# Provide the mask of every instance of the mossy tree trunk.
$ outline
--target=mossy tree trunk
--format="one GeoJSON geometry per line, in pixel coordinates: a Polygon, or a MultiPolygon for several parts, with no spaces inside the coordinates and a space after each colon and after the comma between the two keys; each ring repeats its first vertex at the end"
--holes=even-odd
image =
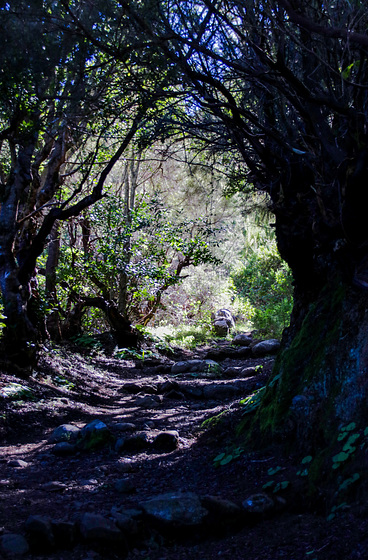
{"type": "MultiPolygon", "coordinates": [[[[293,270],[295,288],[293,309],[290,326],[284,331],[282,343],[273,372],[253,421],[250,439],[260,436],[265,445],[274,442],[281,443],[288,451],[300,457],[311,455],[312,459],[310,481],[314,487],[320,485],[331,488],[330,495],[336,492],[336,484],[354,475],[362,480],[368,473],[366,452],[368,441],[368,294],[366,279],[368,275],[367,258],[368,224],[363,215],[365,195],[361,173],[345,175],[343,184],[347,193],[354,191],[356,196],[349,200],[347,196],[342,207],[330,187],[329,198],[329,220],[313,194],[313,189],[303,190],[302,177],[309,177],[300,167],[293,184],[283,190],[282,205],[275,197],[274,208],[277,220],[276,230],[280,252],[293,270]],[[343,430],[348,426],[352,429],[352,437],[358,443],[353,445],[343,430]]],[[[367,170],[367,161],[362,169],[367,170]]]]}

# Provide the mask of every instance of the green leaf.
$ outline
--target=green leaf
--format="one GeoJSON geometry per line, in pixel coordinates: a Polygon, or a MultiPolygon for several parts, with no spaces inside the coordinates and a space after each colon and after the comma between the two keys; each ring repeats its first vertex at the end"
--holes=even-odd
{"type": "Polygon", "coordinates": [[[222,452],[213,459],[214,462],[218,462],[222,460],[225,456],[226,454],[223,452],[222,452]]]}
{"type": "Polygon", "coordinates": [[[229,463],[233,460],[233,455],[230,454],[230,455],[225,456],[224,459],[223,458],[220,462],[220,465],[224,466],[225,465],[229,463]]]}
{"type": "Polygon", "coordinates": [[[346,80],[349,78],[354,68],[359,68],[360,64],[360,60],[356,60],[345,68],[341,73],[342,78],[346,80]]]}
{"type": "Polygon", "coordinates": [[[333,463],[340,463],[345,461],[349,458],[349,454],[343,451],[334,456],[332,459],[333,463]]]}
{"type": "Polygon", "coordinates": [[[268,475],[272,476],[273,475],[280,471],[282,467],[278,466],[277,467],[268,469],[268,475]]]}

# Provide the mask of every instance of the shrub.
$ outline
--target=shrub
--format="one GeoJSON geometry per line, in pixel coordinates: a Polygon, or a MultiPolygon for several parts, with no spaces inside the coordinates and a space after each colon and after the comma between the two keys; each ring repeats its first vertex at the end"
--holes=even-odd
{"type": "Polygon", "coordinates": [[[293,292],[291,271],[285,262],[281,259],[274,241],[264,245],[256,250],[248,250],[247,261],[243,267],[231,275],[238,297],[248,305],[248,318],[252,323],[253,327],[263,336],[280,337],[283,329],[288,326],[293,302],[292,293],[293,292]]]}

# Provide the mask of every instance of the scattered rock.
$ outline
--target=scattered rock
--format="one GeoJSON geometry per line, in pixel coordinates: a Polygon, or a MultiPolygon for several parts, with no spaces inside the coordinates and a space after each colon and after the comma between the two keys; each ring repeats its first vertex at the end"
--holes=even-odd
{"type": "Polygon", "coordinates": [[[173,391],[180,391],[180,386],[178,382],[170,380],[167,380],[159,384],[158,389],[159,392],[165,394],[169,393],[173,391]]]}
{"type": "Polygon", "coordinates": [[[146,515],[155,521],[161,526],[165,527],[169,526],[173,528],[192,527],[201,525],[208,514],[208,512],[201,504],[199,497],[195,494],[191,492],[183,493],[177,493],[173,492],[156,496],[147,501],[142,503],[141,506],[146,515]]]}
{"type": "Polygon", "coordinates": [[[115,512],[112,516],[117,527],[128,537],[134,537],[138,535],[139,529],[138,525],[137,520],[130,515],[126,513],[115,512]]]}
{"type": "Polygon", "coordinates": [[[144,534],[144,526],[140,522],[142,518],[143,514],[142,510],[134,509],[125,509],[122,507],[118,507],[114,506],[111,510],[111,515],[116,525],[123,533],[128,541],[132,541],[139,536],[140,530],[143,529],[144,534]]]}
{"type": "Polygon", "coordinates": [[[28,464],[26,461],[19,459],[12,459],[8,463],[7,462],[8,466],[16,468],[24,468],[28,466],[28,464]]]}
{"type": "Polygon", "coordinates": [[[235,336],[232,341],[232,344],[242,346],[250,346],[253,340],[251,336],[242,333],[235,336]]]}
{"type": "Polygon", "coordinates": [[[76,442],[81,430],[78,427],[71,424],[64,424],[57,427],[52,433],[47,442],[51,444],[55,443],[66,442],[72,443],[76,442]]]}
{"type": "Polygon", "coordinates": [[[67,485],[59,481],[51,481],[42,485],[42,488],[53,492],[63,492],[67,487],[67,485]]]}
{"type": "Polygon", "coordinates": [[[171,370],[172,374],[191,373],[203,373],[211,374],[216,376],[220,374],[222,370],[221,366],[216,362],[210,359],[203,360],[196,359],[192,360],[181,361],[173,364],[171,370]]]}
{"type": "Polygon", "coordinates": [[[159,433],[154,439],[152,443],[153,447],[159,451],[168,452],[174,451],[178,447],[179,443],[179,433],[173,430],[169,430],[164,432],[159,433]]]}
{"type": "Polygon", "coordinates": [[[172,365],[171,369],[171,373],[174,374],[179,374],[183,373],[199,371],[203,371],[202,367],[203,361],[198,359],[193,359],[195,360],[180,361],[172,365]]]}
{"type": "Polygon", "coordinates": [[[123,451],[141,451],[149,448],[151,444],[150,438],[146,432],[139,432],[135,434],[128,436],[124,438],[119,438],[115,445],[115,449],[119,454],[123,451]]]}
{"type": "Polygon", "coordinates": [[[235,350],[233,356],[236,359],[245,359],[250,357],[252,352],[251,348],[249,347],[244,347],[244,346],[239,348],[233,349],[235,350]]]}
{"type": "Polygon", "coordinates": [[[116,422],[118,423],[111,424],[110,429],[114,431],[125,432],[134,432],[137,428],[135,424],[126,422],[116,422]]]}
{"type": "Polygon", "coordinates": [[[219,361],[222,361],[228,358],[233,359],[245,359],[251,356],[252,351],[250,347],[242,347],[238,348],[236,347],[226,346],[222,348],[216,348],[212,349],[207,352],[207,358],[219,361]]]}
{"type": "Polygon", "coordinates": [[[262,357],[269,354],[274,354],[279,350],[280,346],[280,341],[276,339],[269,339],[271,340],[266,340],[258,343],[253,346],[252,349],[252,353],[254,357],[262,357]]]}
{"type": "Polygon", "coordinates": [[[77,446],[65,441],[55,444],[55,445],[52,449],[52,453],[57,456],[61,457],[65,457],[73,455],[77,452],[77,446]]]}
{"type": "Polygon", "coordinates": [[[267,514],[274,509],[274,502],[267,494],[263,493],[259,493],[250,496],[245,500],[241,503],[244,509],[248,514],[259,516],[263,516],[267,514]]]}
{"type": "Polygon", "coordinates": [[[57,546],[63,548],[71,548],[76,543],[77,537],[77,530],[76,523],[70,521],[66,521],[52,520],[51,523],[56,545],[57,546]]]}
{"type": "Polygon", "coordinates": [[[98,448],[108,444],[112,442],[112,435],[109,429],[105,423],[98,419],[95,419],[83,427],[80,434],[77,444],[80,449],[86,450],[90,450],[98,448]]]}
{"type": "Polygon", "coordinates": [[[97,541],[107,543],[115,543],[123,540],[123,535],[114,522],[99,514],[85,513],[82,517],[80,523],[80,532],[82,536],[86,541],[93,542],[97,541]]]}
{"type": "Polygon", "coordinates": [[[133,394],[143,393],[148,394],[155,394],[157,391],[157,386],[152,384],[130,382],[132,383],[125,383],[119,392],[127,392],[133,394]]]}
{"type": "Polygon", "coordinates": [[[256,366],[257,367],[247,367],[242,369],[241,372],[242,377],[251,377],[255,375],[262,370],[260,368],[256,366]]]}
{"type": "Polygon", "coordinates": [[[226,337],[229,333],[231,329],[235,327],[234,319],[230,311],[226,309],[220,309],[210,316],[212,320],[214,330],[216,335],[222,337],[226,337]]]}
{"type": "Polygon", "coordinates": [[[23,536],[19,534],[8,533],[0,537],[0,551],[5,555],[14,557],[15,556],[22,556],[28,553],[29,547],[27,540],[23,536]]]}
{"type": "Polygon", "coordinates": [[[44,552],[49,551],[55,547],[55,539],[50,518],[37,515],[31,515],[27,520],[25,524],[25,528],[31,548],[37,551],[44,552]]]}
{"type": "Polygon", "coordinates": [[[145,408],[156,408],[160,406],[162,404],[163,398],[161,395],[149,395],[151,396],[138,397],[135,402],[135,405],[138,406],[145,408]]]}
{"type": "Polygon", "coordinates": [[[203,387],[195,385],[187,384],[183,384],[182,383],[181,388],[185,396],[191,398],[197,398],[199,399],[203,397],[203,387]]]}
{"type": "Polygon", "coordinates": [[[221,319],[217,319],[213,324],[214,331],[217,337],[225,337],[229,334],[230,330],[230,329],[227,322],[225,318],[221,319]]]}
{"type": "Polygon", "coordinates": [[[242,371],[243,371],[243,368],[239,366],[231,366],[233,367],[228,367],[223,370],[223,373],[224,377],[238,377],[240,376],[242,371]]]}
{"type": "Polygon", "coordinates": [[[124,479],[119,479],[115,481],[114,486],[115,490],[120,494],[130,494],[135,492],[136,488],[130,480],[126,478],[122,478],[124,479]]]}
{"type": "Polygon", "coordinates": [[[183,393],[175,390],[172,390],[165,394],[164,397],[166,399],[177,400],[181,400],[185,399],[185,397],[183,393]]]}
{"type": "Polygon", "coordinates": [[[233,385],[227,384],[210,384],[203,387],[203,396],[205,399],[218,400],[231,397],[237,393],[237,389],[233,385]]]}
{"type": "Polygon", "coordinates": [[[203,507],[208,510],[211,515],[211,518],[215,517],[218,522],[225,523],[229,522],[229,520],[241,516],[243,512],[240,506],[229,500],[225,499],[215,496],[204,496],[201,500],[203,507]]]}

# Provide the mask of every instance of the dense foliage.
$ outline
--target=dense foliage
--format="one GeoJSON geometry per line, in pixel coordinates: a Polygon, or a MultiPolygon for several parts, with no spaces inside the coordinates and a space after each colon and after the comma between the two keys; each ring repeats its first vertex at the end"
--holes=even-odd
{"type": "Polygon", "coordinates": [[[292,307],[292,277],[290,269],[281,259],[274,241],[260,247],[256,250],[252,249],[248,250],[247,260],[243,267],[233,272],[232,277],[235,286],[240,297],[248,303],[248,316],[259,335],[267,336],[280,337],[284,328],[289,324],[292,307]]]}

